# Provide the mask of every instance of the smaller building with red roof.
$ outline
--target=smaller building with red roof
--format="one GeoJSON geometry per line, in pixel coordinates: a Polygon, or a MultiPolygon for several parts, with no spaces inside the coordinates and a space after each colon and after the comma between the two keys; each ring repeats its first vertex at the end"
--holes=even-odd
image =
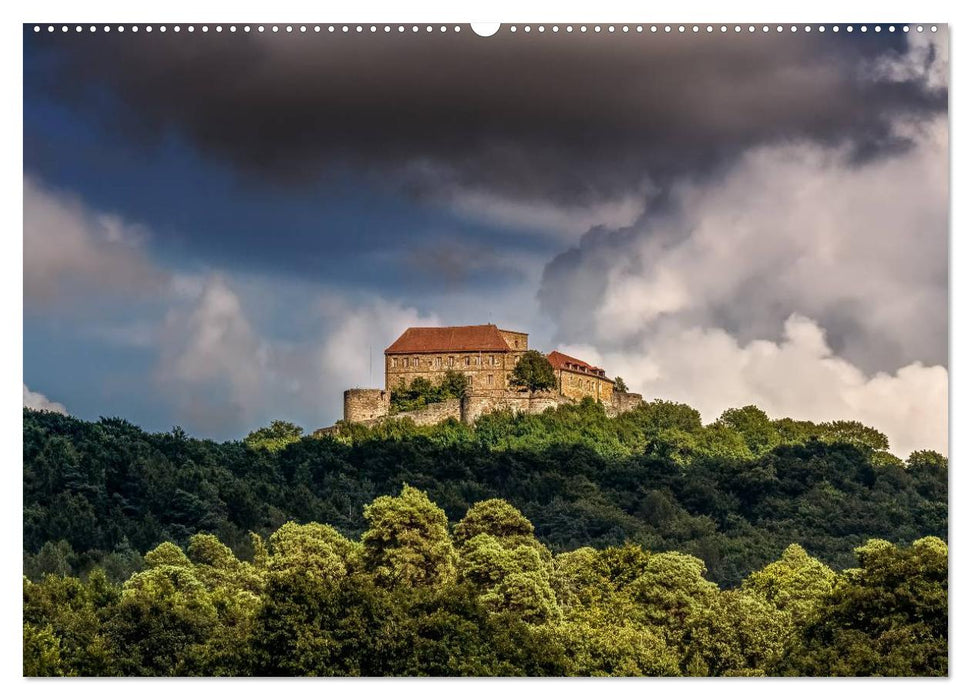
{"type": "Polygon", "coordinates": [[[588,396],[604,403],[611,403],[614,389],[614,381],[608,378],[604,369],[597,367],[579,359],[554,350],[548,354],[547,358],[552,366],[557,379],[558,390],[562,395],[578,400],[588,396]]]}

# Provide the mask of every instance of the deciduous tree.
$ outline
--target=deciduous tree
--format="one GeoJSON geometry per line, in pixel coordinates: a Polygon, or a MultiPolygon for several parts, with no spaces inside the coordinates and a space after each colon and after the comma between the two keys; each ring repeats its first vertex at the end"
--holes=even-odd
{"type": "Polygon", "coordinates": [[[369,527],[362,536],[365,565],[381,585],[392,587],[439,586],[454,581],[456,574],[456,555],[451,538],[446,514],[427,498],[427,494],[405,484],[398,497],[382,496],[364,508],[364,515],[369,527]]]}
{"type": "Polygon", "coordinates": [[[554,371],[548,359],[540,352],[533,350],[527,350],[518,360],[512,372],[510,383],[514,386],[520,387],[529,391],[536,391],[555,388],[556,384],[556,379],[554,371]]]}

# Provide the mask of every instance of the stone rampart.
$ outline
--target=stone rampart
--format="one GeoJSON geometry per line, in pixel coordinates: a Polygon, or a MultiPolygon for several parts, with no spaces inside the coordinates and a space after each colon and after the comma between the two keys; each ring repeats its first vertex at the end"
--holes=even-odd
{"type": "Polygon", "coordinates": [[[638,407],[644,403],[642,395],[637,393],[614,391],[611,396],[611,402],[605,406],[607,414],[612,417],[631,411],[638,407]]]}
{"type": "MultiPolygon", "coordinates": [[[[416,410],[391,414],[390,409],[390,392],[377,389],[351,389],[344,392],[344,421],[369,426],[373,426],[383,421],[409,419],[419,426],[435,425],[451,418],[470,424],[486,414],[503,410],[510,410],[517,413],[540,414],[547,410],[577,403],[572,399],[553,391],[533,392],[506,390],[470,395],[462,399],[449,399],[424,406],[416,410]]],[[[613,391],[611,403],[604,406],[608,415],[613,416],[632,410],[644,402],[640,394],[613,391]]],[[[339,432],[338,426],[318,430],[314,433],[320,435],[339,432]]]]}
{"type": "Polygon", "coordinates": [[[462,421],[468,423],[472,423],[484,414],[502,410],[510,410],[521,413],[538,414],[549,408],[555,408],[560,405],[573,403],[570,399],[553,392],[530,392],[507,391],[483,395],[472,395],[465,398],[462,404],[462,421]]]}

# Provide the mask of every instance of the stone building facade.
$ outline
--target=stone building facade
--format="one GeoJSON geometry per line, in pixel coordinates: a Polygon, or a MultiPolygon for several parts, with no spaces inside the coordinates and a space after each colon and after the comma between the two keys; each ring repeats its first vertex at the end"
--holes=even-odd
{"type": "Polygon", "coordinates": [[[493,324],[474,326],[408,328],[385,352],[385,389],[389,391],[410,386],[414,379],[422,377],[438,384],[449,370],[458,371],[468,378],[471,393],[498,394],[510,388],[509,382],[512,371],[521,356],[528,348],[528,333],[501,330],[493,324]]]}
{"type": "Polygon", "coordinates": [[[588,396],[604,404],[609,405],[613,403],[614,381],[608,378],[605,371],[576,358],[569,356],[558,351],[552,351],[547,357],[553,368],[557,381],[557,388],[560,394],[576,401],[588,396]]]}

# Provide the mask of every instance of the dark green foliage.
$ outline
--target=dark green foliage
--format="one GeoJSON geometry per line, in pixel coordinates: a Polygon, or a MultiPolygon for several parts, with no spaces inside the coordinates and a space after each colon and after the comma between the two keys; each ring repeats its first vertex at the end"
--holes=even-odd
{"type": "Polygon", "coordinates": [[[853,438],[870,430],[839,430],[850,442],[839,442],[827,426],[768,424],[778,430],[778,445],[756,456],[770,442],[760,415],[746,422],[733,418],[705,427],[694,408],[658,400],[615,418],[608,418],[599,404],[590,401],[538,415],[493,414],[482,417],[474,427],[452,422],[421,428],[407,422],[392,422],[371,428],[348,426],[337,437],[299,439],[276,451],[188,438],[181,430],[151,435],[120,419],[105,419],[92,423],[57,414],[24,410],[24,573],[36,581],[46,573],[83,574],[100,565],[114,581],[123,581],[141,566],[139,555],[168,540],[185,547],[193,533],[213,532],[240,557],[251,555],[250,530],[266,536],[288,520],[328,522],[350,537],[364,532],[363,506],[379,496],[398,492],[404,482],[424,491],[455,522],[477,501],[502,497],[532,522],[537,539],[555,551],[635,542],[656,550],[677,550],[702,559],[713,581],[730,586],[770,562],[793,541],[833,568],[853,566],[852,549],[874,537],[902,545],[928,535],[947,537],[947,460],[935,452],[915,452],[907,462],[881,462],[882,440],[853,438]]]}
{"type": "Polygon", "coordinates": [[[627,392],[629,391],[628,387],[622,377],[618,376],[614,378],[614,387],[615,391],[622,392],[627,392]]]}
{"type": "Polygon", "coordinates": [[[436,403],[455,398],[462,398],[467,393],[469,381],[465,375],[455,370],[447,370],[439,383],[435,384],[428,379],[423,377],[415,378],[407,388],[393,389],[391,397],[391,414],[415,410],[432,403],[436,403]]]}
{"type": "Polygon", "coordinates": [[[556,386],[556,379],[553,368],[546,356],[536,350],[527,350],[519,359],[513,370],[510,383],[514,386],[533,391],[551,389],[556,386]]]}
{"type": "Polygon", "coordinates": [[[676,675],[756,676],[780,673],[814,675],[947,675],[947,545],[932,536],[902,548],[874,539],[856,551],[860,567],[837,574],[795,545],[736,589],[722,589],[705,578],[705,565],[696,557],[675,552],[653,552],[634,544],[597,550],[587,546],[555,556],[535,538],[533,525],[504,500],[478,501],[453,528],[424,492],[405,486],[398,496],[382,496],[364,508],[370,526],[359,541],[347,539],[328,525],[286,523],[266,540],[253,535],[250,560],[240,560],[213,535],[193,535],[186,551],[168,541],[144,555],[145,568],[117,588],[97,569],[84,579],[52,575],[37,583],[24,579],[23,667],[25,675],[219,676],[453,676],[676,675]]]}
{"type": "Polygon", "coordinates": [[[368,576],[356,575],[337,583],[306,576],[273,577],[266,591],[266,601],[257,616],[253,638],[255,670],[258,675],[313,676],[344,675],[396,675],[395,661],[407,656],[406,640],[394,636],[394,629],[407,625],[404,616],[391,593],[379,587],[368,576]]]}
{"type": "Polygon", "coordinates": [[[243,442],[252,449],[264,449],[275,452],[300,439],[303,432],[302,428],[292,423],[275,419],[270,426],[258,429],[248,434],[243,442]]]}

